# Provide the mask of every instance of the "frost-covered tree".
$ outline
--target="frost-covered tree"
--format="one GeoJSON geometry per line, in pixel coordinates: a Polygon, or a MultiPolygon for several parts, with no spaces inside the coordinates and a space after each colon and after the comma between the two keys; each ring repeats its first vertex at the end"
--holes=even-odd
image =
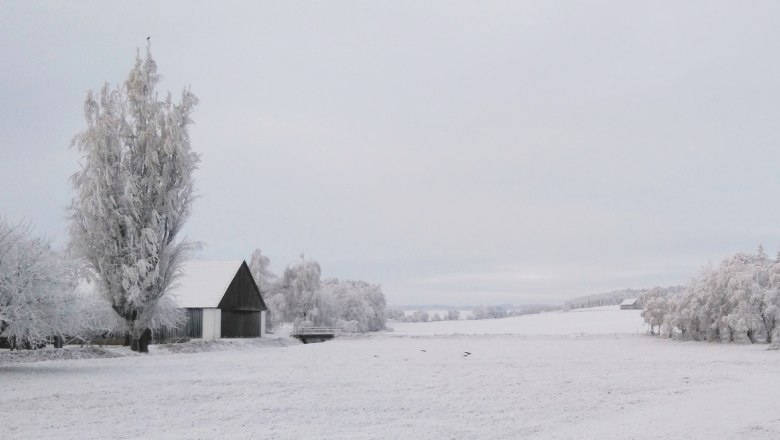
{"type": "Polygon", "coordinates": [[[321,280],[321,267],[316,261],[303,259],[298,263],[288,266],[282,276],[270,285],[268,292],[264,297],[271,313],[272,326],[276,326],[284,322],[292,322],[297,326],[333,326],[341,328],[345,332],[359,332],[376,331],[385,329],[387,319],[386,300],[380,286],[362,281],[331,279],[321,280]]]}
{"type": "Polygon", "coordinates": [[[455,309],[452,309],[447,311],[447,320],[459,320],[460,318],[460,314],[459,310],[455,309]]]}
{"type": "Polygon", "coordinates": [[[481,305],[472,309],[472,315],[471,313],[472,319],[476,320],[487,319],[489,318],[489,313],[486,307],[481,305]]]}
{"type": "Polygon", "coordinates": [[[306,260],[302,255],[301,262],[288,266],[274,288],[275,295],[280,295],[284,302],[280,310],[283,321],[307,324],[308,319],[319,314],[317,293],[320,287],[321,269],[319,263],[313,260],[306,260]]]}
{"type": "Polygon", "coordinates": [[[656,292],[642,296],[645,307],[642,315],[651,326],[651,331],[656,326],[660,327],[666,336],[670,336],[676,331],[685,339],[725,342],[743,341],[752,343],[762,341],[773,342],[777,333],[777,324],[780,313],[780,262],[770,259],[760,246],[757,254],[739,253],[727,258],[717,266],[705,266],[697,277],[692,280],[682,295],[671,296],[666,292],[656,292]]]}
{"type": "Polygon", "coordinates": [[[151,330],[163,321],[171,321],[172,316],[163,316],[177,313],[166,296],[187,254],[194,246],[193,242],[180,238],[179,234],[190,213],[194,197],[193,174],[199,161],[198,155],[191,150],[188,128],[197,98],[188,89],[184,89],[178,102],[174,102],[169,92],[161,101],[155,88],[161,80],[148,45],[144,57],[137,53],[135,64],[124,83],[114,89],[105,84],[97,95],[89,91],[84,108],[87,128],[75,137],[73,143],[81,154],[81,169],[71,178],[77,193],[70,208],[72,248],[84,259],[97,277],[99,290],[124,323],[126,334],[134,349],[146,352],[151,330]]]}
{"type": "Polygon", "coordinates": [[[330,322],[325,321],[329,325],[335,325],[348,332],[360,332],[377,331],[385,329],[388,316],[385,297],[379,285],[357,280],[326,279],[322,283],[321,294],[328,305],[327,309],[330,322]]]}
{"type": "Polygon", "coordinates": [[[473,319],[489,319],[504,318],[510,316],[510,312],[506,307],[500,306],[483,306],[481,305],[476,307],[472,311],[472,315],[473,319]]]}
{"type": "Polygon", "coordinates": [[[13,347],[28,346],[36,346],[49,341],[56,337],[61,341],[64,334],[73,334],[79,332],[83,326],[79,299],[74,293],[78,271],[76,266],[59,252],[53,249],[49,240],[31,236],[29,227],[22,225],[12,225],[0,217],[0,336],[7,338],[13,347]]]}
{"type": "Polygon", "coordinates": [[[277,284],[275,283],[269,292],[264,298],[267,307],[269,312],[267,315],[267,330],[271,331],[286,321],[287,312],[286,311],[286,298],[283,290],[276,289],[277,284]]]}
{"type": "Polygon", "coordinates": [[[410,320],[413,322],[429,322],[430,318],[428,312],[421,310],[417,310],[410,316],[410,320]]]}
{"type": "Polygon", "coordinates": [[[278,319],[277,315],[280,313],[278,301],[270,299],[273,294],[272,288],[276,275],[269,270],[270,262],[269,257],[265,256],[260,249],[256,249],[251,256],[249,266],[250,271],[265,301],[268,308],[267,313],[266,325],[268,330],[272,330],[278,319]]]}
{"type": "Polygon", "coordinates": [[[405,315],[403,311],[403,310],[396,308],[387,308],[386,313],[387,319],[390,319],[399,321],[404,319],[405,315]]]}
{"type": "Polygon", "coordinates": [[[277,278],[275,274],[269,270],[270,262],[269,257],[265,256],[260,249],[255,249],[251,256],[249,266],[250,271],[262,294],[263,293],[268,292],[275,279],[277,278]]]}
{"type": "Polygon", "coordinates": [[[317,296],[320,286],[321,269],[316,261],[306,260],[302,257],[300,262],[287,267],[282,275],[269,285],[267,293],[263,295],[270,312],[268,316],[269,327],[273,328],[284,322],[295,322],[304,325],[312,325],[309,318],[321,315],[317,305],[321,306],[321,299],[317,296]]]}
{"type": "Polygon", "coordinates": [[[654,328],[658,327],[660,335],[660,330],[666,316],[669,312],[669,301],[661,288],[656,287],[644,294],[641,298],[642,303],[645,304],[644,309],[641,314],[646,323],[650,325],[650,333],[654,335],[654,328]]]}

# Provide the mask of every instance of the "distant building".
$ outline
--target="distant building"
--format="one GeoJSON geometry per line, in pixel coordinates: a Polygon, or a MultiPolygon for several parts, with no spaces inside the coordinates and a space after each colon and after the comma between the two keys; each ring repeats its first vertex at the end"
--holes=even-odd
{"type": "Polygon", "coordinates": [[[623,310],[629,310],[642,309],[642,306],[638,298],[631,298],[623,300],[620,304],[620,309],[623,310]]]}
{"type": "Polygon", "coordinates": [[[160,332],[155,339],[196,338],[208,339],[229,338],[261,337],[265,335],[267,307],[245,261],[191,261],[184,264],[182,276],[177,280],[176,285],[171,291],[179,307],[185,309],[187,316],[187,325],[179,329],[160,332]]]}

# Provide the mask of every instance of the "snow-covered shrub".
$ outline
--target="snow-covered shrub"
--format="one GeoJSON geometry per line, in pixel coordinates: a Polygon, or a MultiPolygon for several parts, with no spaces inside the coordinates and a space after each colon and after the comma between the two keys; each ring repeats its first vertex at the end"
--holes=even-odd
{"type": "Polygon", "coordinates": [[[53,249],[49,240],[31,236],[29,227],[22,225],[12,225],[0,217],[0,336],[8,339],[12,345],[37,346],[50,340],[55,337],[82,332],[84,325],[82,314],[85,310],[85,306],[75,292],[78,267],[68,258],[60,252],[53,249]]]}

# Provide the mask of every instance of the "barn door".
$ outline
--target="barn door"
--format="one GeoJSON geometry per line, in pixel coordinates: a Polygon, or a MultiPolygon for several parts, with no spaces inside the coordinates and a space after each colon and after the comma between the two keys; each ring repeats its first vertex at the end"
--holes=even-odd
{"type": "Polygon", "coordinates": [[[222,310],[221,327],[221,336],[224,338],[260,337],[260,311],[234,311],[222,310]]]}

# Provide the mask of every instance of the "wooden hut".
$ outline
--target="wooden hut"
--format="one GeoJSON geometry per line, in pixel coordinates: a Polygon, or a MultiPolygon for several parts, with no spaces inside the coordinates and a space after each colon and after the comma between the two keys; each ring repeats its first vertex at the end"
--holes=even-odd
{"type": "Polygon", "coordinates": [[[638,298],[630,298],[622,301],[620,305],[620,309],[623,310],[629,310],[642,309],[641,303],[640,303],[638,298]]]}
{"type": "Polygon", "coordinates": [[[191,261],[184,265],[182,277],[178,281],[171,293],[175,298],[177,305],[185,310],[188,318],[186,327],[161,333],[156,339],[199,338],[206,339],[229,338],[260,337],[265,335],[267,307],[245,261],[191,261]]]}

